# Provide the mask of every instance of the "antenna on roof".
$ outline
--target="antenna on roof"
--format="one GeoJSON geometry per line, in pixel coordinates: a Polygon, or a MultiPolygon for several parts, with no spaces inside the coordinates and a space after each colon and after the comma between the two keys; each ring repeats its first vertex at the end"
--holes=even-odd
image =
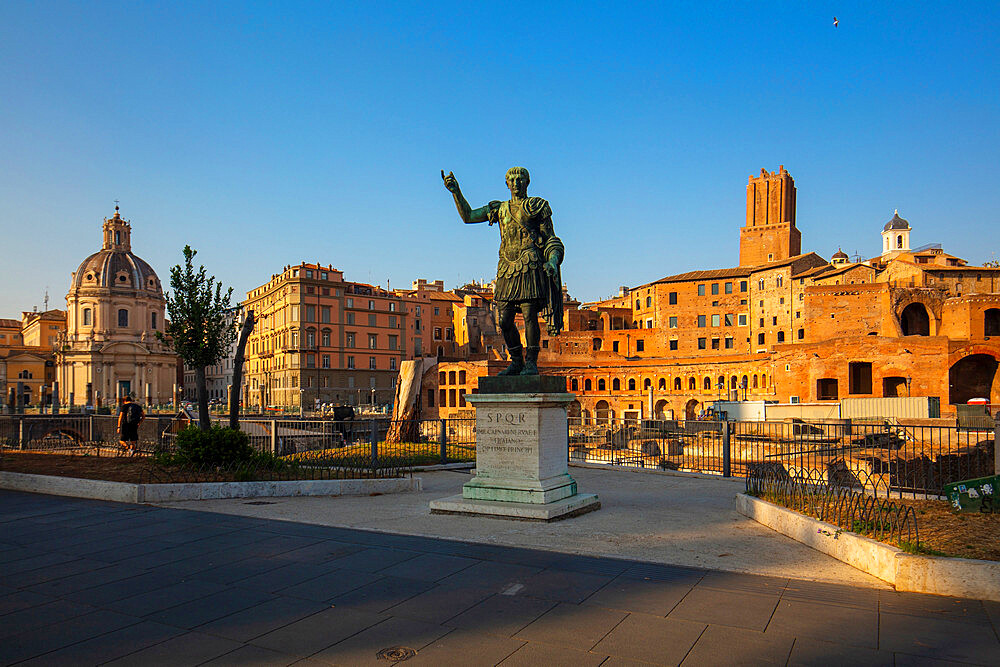
{"type": "Polygon", "coordinates": [[[48,288],[46,285],[44,296],[44,311],[48,311],[49,297],[48,292],[48,288]]]}
{"type": "Polygon", "coordinates": [[[851,257],[852,263],[858,264],[861,263],[861,256],[860,254],[856,249],[855,252],[851,257]]]}

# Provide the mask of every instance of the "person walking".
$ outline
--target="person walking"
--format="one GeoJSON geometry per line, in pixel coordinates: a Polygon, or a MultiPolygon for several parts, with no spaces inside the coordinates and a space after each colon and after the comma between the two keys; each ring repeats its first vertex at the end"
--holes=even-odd
{"type": "Polygon", "coordinates": [[[145,417],[143,409],[133,401],[130,395],[126,395],[118,413],[118,427],[120,435],[120,444],[127,455],[134,456],[138,454],[138,428],[145,417]]]}

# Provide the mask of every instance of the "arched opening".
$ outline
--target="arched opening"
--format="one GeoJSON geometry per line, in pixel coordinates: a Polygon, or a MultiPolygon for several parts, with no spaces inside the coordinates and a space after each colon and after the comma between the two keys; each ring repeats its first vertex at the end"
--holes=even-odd
{"type": "Polygon", "coordinates": [[[592,339],[592,349],[595,351],[600,351],[602,348],[602,339],[596,337],[592,339]]]}
{"type": "Polygon", "coordinates": [[[571,380],[571,391],[578,391],[579,387],[579,383],[578,379],[575,378],[571,380]]]}
{"type": "Polygon", "coordinates": [[[667,386],[666,382],[666,378],[660,378],[658,382],[658,390],[665,391],[667,386]]]}
{"type": "Polygon", "coordinates": [[[696,380],[693,376],[689,378],[688,386],[690,391],[695,391],[697,387],[696,386],[696,380]]]}
{"type": "Polygon", "coordinates": [[[904,308],[900,315],[900,322],[904,336],[930,336],[930,319],[925,306],[920,303],[912,303],[904,308]]]}
{"type": "Polygon", "coordinates": [[[606,383],[605,379],[602,378],[598,380],[598,390],[601,391],[605,391],[606,389],[606,383]]]}
{"type": "Polygon", "coordinates": [[[703,389],[706,390],[711,390],[712,388],[711,382],[711,378],[707,376],[705,376],[703,380],[703,389]]]}
{"type": "Polygon", "coordinates": [[[599,425],[610,424],[611,412],[608,401],[602,400],[597,403],[595,407],[596,423],[599,425]]]}
{"type": "Polygon", "coordinates": [[[674,381],[673,387],[675,391],[681,391],[682,389],[682,383],[681,378],[677,377],[674,381]]]}
{"type": "Polygon", "coordinates": [[[903,245],[903,236],[901,235],[897,235],[896,240],[896,248],[898,249],[902,249],[903,245]]]}
{"type": "Polygon", "coordinates": [[[699,403],[696,399],[692,399],[687,402],[685,409],[685,419],[691,421],[695,420],[697,415],[699,403]]]}
{"type": "Polygon", "coordinates": [[[615,391],[620,391],[621,386],[619,378],[614,378],[612,382],[612,390],[615,391]]]}
{"type": "Polygon", "coordinates": [[[758,375],[754,374],[752,380],[752,388],[757,390],[758,386],[758,375]]]}
{"type": "Polygon", "coordinates": [[[964,358],[952,365],[949,371],[949,404],[964,404],[974,398],[983,398],[990,399],[995,384],[998,364],[998,360],[988,354],[975,354],[964,358]]]}
{"type": "Polygon", "coordinates": [[[584,380],[584,391],[592,391],[592,380],[588,378],[584,380]]]}
{"type": "Polygon", "coordinates": [[[630,378],[628,381],[628,390],[631,391],[635,391],[636,387],[636,383],[634,378],[630,378]]]}
{"type": "Polygon", "coordinates": [[[731,389],[735,389],[737,388],[738,380],[737,376],[733,375],[730,379],[730,383],[729,388],[731,389]]]}
{"type": "Polygon", "coordinates": [[[567,408],[567,417],[570,425],[576,425],[581,423],[580,416],[581,418],[581,404],[577,401],[573,401],[567,408]]]}
{"type": "Polygon", "coordinates": [[[654,419],[658,420],[662,420],[666,419],[665,412],[667,402],[665,399],[661,399],[655,403],[654,410],[654,419]]]}
{"type": "Polygon", "coordinates": [[[589,410],[581,410],[581,425],[589,425],[591,420],[591,415],[589,410]]]}
{"type": "Polygon", "coordinates": [[[906,378],[899,376],[887,376],[883,378],[883,397],[903,397],[908,396],[906,378]]]}
{"type": "Polygon", "coordinates": [[[651,379],[649,378],[645,378],[643,384],[643,389],[646,390],[650,389],[652,385],[651,379]]]}
{"type": "Polygon", "coordinates": [[[984,336],[1000,336],[1000,309],[994,308],[985,310],[984,315],[984,336]]]}

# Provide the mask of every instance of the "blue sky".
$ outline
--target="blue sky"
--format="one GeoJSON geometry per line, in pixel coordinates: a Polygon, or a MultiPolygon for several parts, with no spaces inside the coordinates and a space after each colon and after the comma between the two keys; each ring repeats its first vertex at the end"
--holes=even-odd
{"type": "Polygon", "coordinates": [[[47,285],[53,307],[63,306],[71,271],[100,245],[100,224],[120,198],[122,214],[133,221],[133,247],[166,281],[186,242],[199,250],[199,259],[240,297],[286,264],[315,260],[344,270],[348,279],[405,288],[414,278],[443,279],[449,287],[475,278],[490,279],[496,267],[497,228],[461,225],[438,172],[453,170],[473,206],[506,196],[503,173],[515,164],[531,170],[530,194],[548,198],[567,254],[562,272],[573,296],[587,301],[676,272],[736,265],[748,175],[783,164],[796,180],[802,247],[828,257],[839,248],[871,257],[879,252],[880,230],[896,207],[911,223],[913,245],[942,241],[948,251],[977,263],[1000,255],[998,4],[972,1],[960,3],[737,2],[702,6],[698,3],[83,3],[0,3],[0,237],[4,248],[0,317],[12,317],[41,303],[47,285]]]}

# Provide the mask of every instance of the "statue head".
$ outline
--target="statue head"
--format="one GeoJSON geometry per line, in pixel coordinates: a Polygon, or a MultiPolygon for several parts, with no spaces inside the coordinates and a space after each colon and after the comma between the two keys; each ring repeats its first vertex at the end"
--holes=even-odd
{"type": "Polygon", "coordinates": [[[530,181],[529,173],[527,169],[522,167],[511,167],[506,174],[506,183],[512,194],[522,197],[526,195],[527,187],[530,181]]]}

